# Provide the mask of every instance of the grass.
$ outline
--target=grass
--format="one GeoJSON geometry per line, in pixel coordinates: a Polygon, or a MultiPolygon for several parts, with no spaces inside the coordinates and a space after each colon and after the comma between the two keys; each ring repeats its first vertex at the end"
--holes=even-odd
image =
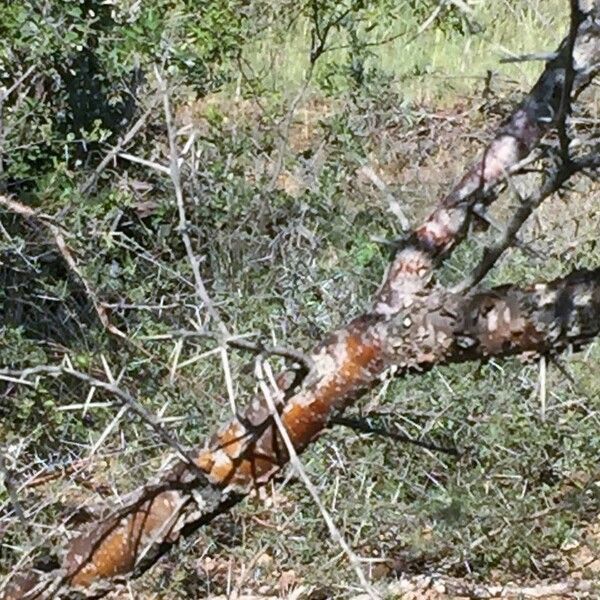
{"type": "MultiPolygon", "coordinates": [[[[498,64],[501,58],[530,53],[551,52],[568,29],[568,4],[560,0],[520,0],[513,2],[498,0],[494,2],[474,2],[471,20],[481,27],[480,33],[468,36],[456,29],[443,30],[432,25],[414,40],[414,34],[432,13],[422,10],[419,15],[400,5],[401,18],[388,18],[385,6],[375,11],[368,22],[369,30],[364,39],[369,41],[390,40],[363,50],[364,70],[388,82],[386,88],[398,94],[403,102],[418,104],[452,104],[462,95],[470,95],[476,87],[481,89],[487,72],[492,71],[500,82],[515,81],[529,85],[539,74],[539,62],[498,64]]],[[[307,69],[310,44],[310,22],[302,18],[287,34],[271,29],[263,36],[246,44],[243,54],[255,73],[259,74],[264,88],[274,93],[291,95],[301,85],[307,69]]],[[[332,34],[329,46],[332,50],[325,53],[317,66],[315,78],[328,93],[335,95],[347,89],[350,64],[360,50],[348,48],[349,42],[347,29],[332,34]]]]}
{"type": "MultiPolygon", "coordinates": [[[[185,182],[193,240],[213,300],[233,331],[308,349],[328,331],[365,309],[389,260],[387,247],[374,240],[401,234],[383,195],[358,173],[365,162],[378,169],[415,224],[474,156],[506,110],[515,87],[525,90],[539,71],[540,64],[497,65],[501,46],[516,53],[553,49],[565,27],[564,2],[523,1],[474,4],[475,19],[487,28],[474,38],[432,29],[404,48],[402,38],[374,50],[366,62],[375,75],[361,90],[351,89],[347,75],[348,52],[325,53],[305,103],[305,119],[291,123],[295,141],[284,155],[282,170],[294,193],[279,180],[266,192],[277,150],[277,121],[282,101],[296,94],[306,66],[308,35],[305,23],[285,35],[272,29],[245,45],[242,52],[263,79],[265,112],[232,110],[229,87],[211,105],[209,118],[194,121],[199,133],[190,147],[201,160],[185,182]],[[489,68],[501,72],[489,98],[481,100],[479,80],[489,68]],[[327,73],[333,73],[335,85],[327,87],[327,73]],[[462,109],[441,109],[461,102],[462,109]]],[[[360,402],[356,411],[375,411],[391,427],[462,449],[460,459],[334,428],[303,454],[302,461],[336,522],[383,594],[403,575],[445,573],[471,580],[560,579],[576,567],[593,576],[582,564],[582,551],[597,552],[598,538],[588,534],[600,511],[598,476],[600,390],[596,367],[600,356],[599,342],[559,358],[570,376],[549,361],[546,415],[540,412],[539,361],[510,360],[436,368],[429,373],[389,381],[360,402]]],[[[186,343],[174,370],[175,344],[146,338],[187,325],[197,316],[189,266],[173,224],[177,219],[169,179],[144,168],[118,166],[96,196],[82,199],[65,221],[78,262],[102,299],[113,304],[110,316],[139,346],[111,342],[91,315],[76,281],[69,278],[38,230],[3,214],[10,278],[6,287],[23,324],[8,328],[0,344],[1,363],[18,365],[70,360],[104,378],[104,361],[148,409],[159,414],[184,444],[198,444],[230,414],[221,363],[205,343],[186,343]],[[148,198],[156,202],[147,217],[136,212],[148,198]]],[[[140,597],[202,597],[235,590],[284,596],[303,585],[303,598],[350,597],[357,593],[355,576],[302,485],[290,478],[272,484],[185,543],[131,588],[140,597]]],[[[5,510],[2,569],[35,545],[62,539],[54,524],[103,496],[109,502],[156,472],[165,449],[142,424],[127,415],[118,423],[85,473],[21,492],[20,501],[31,518],[26,529],[5,510]]],[[[10,388],[5,395],[0,433],[12,469],[21,480],[37,469],[86,456],[119,409],[98,389],[93,399],[100,404],[85,412],[72,406],[84,402],[89,392],[64,379],[47,379],[34,388],[10,388]]],[[[600,189],[582,179],[568,203],[552,197],[524,231],[524,239],[543,256],[534,260],[517,250],[510,251],[485,283],[531,282],[599,263],[600,189]]],[[[440,274],[442,281],[455,281],[475,262],[491,232],[462,245],[440,274]]],[[[255,393],[249,356],[231,354],[237,400],[242,406],[255,393]]],[[[156,115],[137,151],[166,164],[161,114],[156,115]]],[[[386,29],[384,22],[369,35],[396,35],[423,22],[407,18],[386,29]]],[[[503,201],[494,216],[505,220],[512,200],[503,201]]]]}

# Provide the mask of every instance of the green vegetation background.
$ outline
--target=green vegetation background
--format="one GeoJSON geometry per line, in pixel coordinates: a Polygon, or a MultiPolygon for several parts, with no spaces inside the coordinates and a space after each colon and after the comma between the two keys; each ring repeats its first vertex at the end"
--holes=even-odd
{"type": "MultiPolygon", "coordinates": [[[[162,105],[157,101],[155,67],[167,78],[178,126],[190,234],[214,303],[232,331],[308,350],[322,335],[366,307],[389,258],[388,246],[377,241],[402,234],[385,196],[360,176],[365,164],[377,167],[412,223],[417,222],[466,165],[540,71],[540,62],[499,64],[501,57],[555,49],[567,28],[567,3],[556,0],[475,1],[467,15],[452,4],[412,0],[275,2],[271,0],[133,1],[0,2],[0,85],[6,90],[31,68],[23,83],[0,103],[0,194],[10,194],[60,221],[81,272],[128,341],[112,337],[102,327],[79,280],[67,268],[43,226],[0,210],[0,365],[16,368],[69,361],[77,368],[104,379],[107,368],[185,444],[199,444],[229,413],[222,363],[209,341],[178,343],[160,336],[207,318],[197,307],[189,264],[177,229],[178,217],[170,177],[152,167],[120,156],[90,181],[102,158],[147,111],[142,129],[124,149],[127,155],[168,166],[168,145],[162,105]],[[300,96],[319,34],[334,22],[304,93],[300,96]],[[287,114],[296,97],[298,106],[291,120],[287,114]]],[[[596,344],[563,360],[568,376],[549,363],[547,411],[540,415],[539,363],[514,360],[449,367],[385,384],[360,404],[408,434],[457,445],[464,454],[458,459],[339,429],[332,430],[304,455],[304,464],[339,526],[359,555],[372,558],[372,575],[384,585],[400,573],[440,571],[474,578],[561,577],[573,566],[565,549],[580,548],[599,508],[598,478],[600,381],[593,371],[600,353],[596,344]]],[[[15,482],[84,458],[90,468],[80,477],[62,477],[41,488],[20,488],[20,504],[30,517],[26,525],[17,518],[5,489],[0,487],[2,530],[0,557],[3,570],[37,545],[62,539],[54,525],[83,506],[131,489],[157,469],[165,449],[143,423],[127,413],[115,422],[119,407],[114,398],[64,377],[38,379],[35,386],[0,385],[0,442],[15,482]],[[110,425],[109,433],[91,458],[89,453],[110,425]]],[[[301,484],[287,481],[269,486],[265,499],[247,502],[184,545],[148,577],[134,584],[141,590],[200,596],[227,589],[228,570],[248,569],[243,587],[275,590],[284,571],[294,570],[295,581],[340,597],[351,592],[355,578],[301,484]]],[[[573,207],[556,198],[524,234],[539,258],[512,251],[487,282],[530,282],[598,263],[598,191],[577,183],[573,207]]],[[[253,393],[251,357],[233,352],[230,358],[238,404],[246,403],[253,393]]],[[[439,276],[446,281],[457,280],[479,256],[486,236],[461,247],[439,276]]],[[[496,216],[502,218],[515,200],[509,198],[496,216]]]]}

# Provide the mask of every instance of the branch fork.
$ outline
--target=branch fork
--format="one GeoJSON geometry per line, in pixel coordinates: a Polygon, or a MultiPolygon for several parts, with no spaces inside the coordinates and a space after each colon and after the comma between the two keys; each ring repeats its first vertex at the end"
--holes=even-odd
{"type": "MultiPolygon", "coordinates": [[[[33,572],[15,578],[5,592],[5,599],[46,598],[55,594],[101,596],[129,576],[138,576],[153,565],[174,542],[226,511],[255,488],[266,484],[291,461],[300,474],[298,456],[338,414],[379,382],[388,369],[395,369],[395,377],[449,363],[531,353],[543,355],[586,344],[600,332],[600,269],[577,272],[561,279],[528,287],[504,286],[489,290],[472,290],[513,240],[525,217],[547,196],[561,187],[575,172],[599,163],[596,154],[572,161],[569,142],[561,138],[562,168],[522,207],[519,218],[510,223],[498,245],[486,253],[481,267],[459,289],[447,290],[433,284],[433,271],[466,236],[474,206],[488,206],[497,199],[500,185],[536,148],[554,125],[564,137],[570,99],[577,96],[600,68],[600,6],[596,0],[587,11],[573,10],[570,34],[550,60],[534,88],[500,129],[484,153],[397,251],[379,291],[375,295],[372,309],[330,334],[300,363],[311,368],[302,386],[286,388],[285,379],[258,382],[262,393],[207,440],[203,447],[187,453],[194,466],[180,459],[128,497],[121,511],[81,531],[66,547],[61,569],[43,576],[33,572]]],[[[181,233],[194,274],[198,300],[208,308],[228,345],[246,345],[232,339],[208,298],[185,228],[186,219],[168,100],[162,85],[172,153],[171,172],[182,226],[181,233]]],[[[362,582],[363,574],[350,548],[344,549],[362,582]]],[[[330,534],[343,546],[343,540],[330,525],[330,534]]],[[[366,579],[363,586],[372,594],[366,579]]]]}

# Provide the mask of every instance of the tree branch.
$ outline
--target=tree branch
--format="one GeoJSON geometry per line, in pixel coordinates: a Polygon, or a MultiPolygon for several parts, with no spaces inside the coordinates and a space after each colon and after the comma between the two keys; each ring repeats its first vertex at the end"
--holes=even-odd
{"type": "Polygon", "coordinates": [[[562,42],[556,57],[550,61],[530,93],[500,129],[483,153],[483,157],[470,168],[454,188],[441,201],[424,223],[409,236],[397,253],[385,276],[383,284],[375,297],[374,312],[390,315],[410,305],[411,297],[430,283],[432,271],[437,263],[448,256],[465,236],[472,207],[478,202],[492,203],[497,197],[495,186],[504,180],[511,168],[527,157],[538,145],[542,137],[557,121],[561,106],[567,65],[574,63],[572,89],[576,95],[588,85],[600,68],[600,26],[597,21],[600,8],[596,4],[579,24],[574,41],[570,44],[571,35],[562,42]]]}
{"type": "MultiPolygon", "coordinates": [[[[376,384],[385,371],[393,369],[397,376],[429,369],[436,365],[532,352],[543,354],[586,343],[600,332],[600,269],[575,273],[565,278],[523,289],[509,285],[484,292],[463,296],[440,289],[415,301],[410,312],[390,319],[371,313],[363,315],[329,337],[313,355],[317,376],[281,408],[280,419],[297,453],[301,452],[326,426],[334,412],[343,409],[376,384]]],[[[82,532],[70,546],[62,570],[50,578],[59,576],[61,593],[84,586],[92,593],[102,594],[120,581],[119,576],[140,574],[185,533],[192,531],[224,511],[257,486],[264,485],[288,463],[289,454],[266,402],[257,398],[240,417],[234,419],[211,438],[204,448],[193,454],[194,463],[208,481],[198,488],[198,477],[186,462],[180,462],[159,476],[156,482],[140,488],[119,514],[119,520],[105,520],[82,532]]],[[[38,582],[36,574],[27,579],[17,580],[5,595],[6,599],[48,597],[26,594],[38,582]]]]}
{"type": "Polygon", "coordinates": [[[120,338],[128,340],[127,336],[111,322],[105,308],[100,302],[96,293],[87,280],[77,264],[72,252],[66,242],[64,231],[55,222],[51,216],[40,212],[16,200],[0,194],[0,206],[25,218],[32,219],[47,230],[50,234],[56,248],[64,260],[68,268],[82,285],[102,326],[110,333],[120,338]]]}
{"type": "MultiPolygon", "coordinates": [[[[294,453],[300,453],[324,430],[334,413],[339,413],[379,382],[387,370],[399,377],[445,364],[535,352],[544,354],[587,343],[600,332],[600,269],[579,272],[552,282],[525,288],[507,286],[465,295],[428,285],[434,264],[449,254],[465,234],[470,211],[476,201],[492,201],[495,197],[494,186],[537,145],[558,114],[568,54],[564,44],[532,91],[490,144],[482,159],[472,167],[398,253],[375,300],[375,307],[331,334],[314,348],[310,356],[312,371],[285,402],[271,403],[256,397],[242,414],[235,416],[190,456],[194,465],[180,460],[126,498],[123,509],[82,530],[69,545],[60,569],[43,577],[34,572],[16,578],[5,594],[6,599],[43,598],[59,593],[66,598],[83,590],[87,596],[101,596],[128,578],[142,573],[183,536],[188,535],[229,508],[256,487],[265,484],[284,468],[294,453]]],[[[586,85],[600,62],[600,30],[591,15],[579,26],[574,52],[577,58],[573,88],[576,92],[586,85]]]]}
{"type": "Polygon", "coordinates": [[[521,204],[513,214],[502,234],[491,246],[485,248],[482,259],[469,275],[458,285],[453,288],[453,292],[460,294],[470,289],[479,283],[493,267],[504,251],[513,244],[518,233],[523,225],[544,200],[557,191],[575,174],[592,167],[600,167],[600,157],[593,155],[574,161],[569,160],[560,164],[548,178],[541,188],[528,198],[524,199],[521,204]]]}

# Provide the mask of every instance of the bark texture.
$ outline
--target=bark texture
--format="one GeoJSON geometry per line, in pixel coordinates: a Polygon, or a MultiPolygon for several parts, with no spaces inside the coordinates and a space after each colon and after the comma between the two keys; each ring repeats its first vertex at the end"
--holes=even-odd
{"type": "MultiPolygon", "coordinates": [[[[491,203],[495,198],[495,186],[537,146],[542,136],[555,122],[560,110],[565,68],[570,58],[565,40],[531,92],[501,128],[484,153],[396,254],[371,310],[328,336],[310,353],[314,366],[300,386],[294,387],[285,373],[279,379],[278,411],[297,452],[305,449],[325,427],[333,413],[344,409],[391,370],[398,376],[444,364],[526,352],[549,353],[586,343],[600,332],[600,269],[572,274],[565,278],[524,288],[509,286],[460,296],[432,284],[431,273],[437,262],[449,254],[464,236],[474,203],[491,203]]],[[[80,532],[66,548],[61,568],[50,574],[27,573],[16,577],[3,596],[7,599],[90,596],[101,596],[127,577],[138,575],[151,566],[173,543],[231,507],[254,488],[265,484],[288,463],[288,454],[265,401],[257,397],[244,412],[219,429],[194,455],[194,465],[178,460],[157,475],[156,480],[133,492],[118,511],[110,511],[98,522],[80,532]]],[[[600,2],[594,0],[578,30],[573,58],[576,93],[588,84],[600,65],[600,2]]]]}
{"type": "MultiPolygon", "coordinates": [[[[375,298],[374,310],[383,314],[392,314],[410,302],[411,296],[426,285],[436,263],[450,253],[466,234],[470,214],[476,204],[488,205],[496,199],[495,186],[507,178],[513,168],[536,148],[544,134],[557,122],[560,112],[566,66],[571,59],[569,37],[560,44],[555,58],[547,63],[544,71],[529,94],[501,127],[478,161],[469,168],[461,179],[439,203],[424,223],[412,233],[389,267],[385,280],[375,298]]],[[[574,91],[576,96],[588,84],[600,69],[600,0],[594,0],[583,15],[573,46],[574,91]]]]}

